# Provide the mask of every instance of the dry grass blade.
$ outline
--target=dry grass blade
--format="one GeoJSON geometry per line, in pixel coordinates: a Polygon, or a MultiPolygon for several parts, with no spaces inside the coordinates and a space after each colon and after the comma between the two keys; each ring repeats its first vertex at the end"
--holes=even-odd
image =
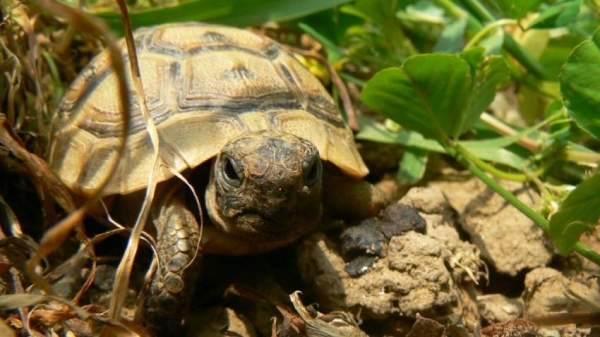
{"type": "Polygon", "coordinates": [[[87,32],[99,38],[103,39],[107,46],[109,53],[112,67],[117,79],[119,91],[119,100],[122,116],[121,140],[117,149],[117,160],[111,163],[106,175],[99,187],[86,202],[83,206],[72,212],[65,218],[44,234],[41,240],[39,251],[33,256],[28,265],[30,270],[34,270],[41,260],[63,243],[74,228],[81,223],[88,209],[102,197],[102,191],[112,177],[125,150],[129,125],[129,99],[123,63],[120,51],[114,37],[102,22],[78,10],[51,0],[41,0],[36,3],[45,11],[63,18],[79,31],[87,32]]]}
{"type": "Polygon", "coordinates": [[[43,186],[43,188],[48,194],[53,196],[57,203],[66,210],[72,211],[75,207],[75,203],[68,189],[52,172],[45,161],[36,155],[28,151],[12,133],[6,115],[0,112],[0,143],[4,144],[14,156],[23,162],[38,186],[43,186]]]}
{"type": "Polygon", "coordinates": [[[16,334],[13,329],[12,329],[2,320],[0,320],[0,336],[7,337],[16,337],[16,334]]]}
{"type": "Polygon", "coordinates": [[[69,307],[71,311],[82,319],[87,319],[91,316],[85,310],[75,305],[68,300],[55,296],[36,294],[12,294],[8,295],[4,295],[0,296],[0,308],[5,309],[13,309],[22,307],[26,307],[36,305],[40,303],[54,301],[58,302],[69,307]]]}
{"type": "Polygon", "coordinates": [[[145,198],[128,241],[127,247],[116,272],[109,312],[109,317],[117,321],[121,314],[121,310],[124,304],[129,284],[129,280],[135,257],[139,244],[140,238],[149,215],[156,187],[156,173],[160,164],[160,149],[158,132],[148,111],[138,63],[137,55],[126,4],[123,0],[117,0],[122,14],[122,18],[125,30],[125,38],[129,55],[131,74],[132,80],[138,101],[154,150],[153,157],[153,166],[148,181],[145,198]]]}

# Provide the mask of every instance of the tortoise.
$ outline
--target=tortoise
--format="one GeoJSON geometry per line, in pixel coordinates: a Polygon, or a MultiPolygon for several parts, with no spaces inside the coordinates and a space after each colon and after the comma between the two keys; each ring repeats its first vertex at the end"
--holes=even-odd
{"type": "MultiPolygon", "coordinates": [[[[369,171],[357,150],[352,134],[325,88],[285,47],[266,37],[242,29],[199,23],[178,23],[138,29],[134,34],[147,107],[159,133],[161,165],[155,175],[159,184],[152,214],[156,237],[159,266],[146,297],[144,313],[147,324],[156,331],[178,331],[195,282],[198,256],[206,253],[231,255],[258,254],[289,244],[314,229],[325,213],[360,218],[375,214],[388,200],[390,194],[363,180],[369,171]],[[192,179],[197,195],[204,195],[202,219],[184,183],[174,177],[177,172],[192,179]]],[[[58,109],[49,157],[50,167],[75,194],[85,196],[97,189],[116,159],[119,163],[103,192],[104,196],[133,196],[145,188],[153,165],[153,148],[138,104],[132,98],[130,122],[125,154],[119,159],[116,152],[121,136],[121,120],[116,77],[111,68],[108,52],[104,51],[94,58],[75,80],[65,95],[58,109]]],[[[125,43],[121,41],[123,58],[128,59],[125,43]]]]}

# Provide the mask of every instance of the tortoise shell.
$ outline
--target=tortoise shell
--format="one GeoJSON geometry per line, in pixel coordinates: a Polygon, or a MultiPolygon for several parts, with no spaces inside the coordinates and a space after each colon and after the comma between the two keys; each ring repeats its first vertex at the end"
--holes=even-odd
{"type": "MultiPolygon", "coordinates": [[[[263,130],[278,130],[290,133],[310,141],[318,148],[321,158],[334,164],[349,176],[362,177],[369,173],[356,148],[351,131],[344,122],[334,102],[317,79],[304,68],[284,47],[268,38],[241,29],[196,23],[162,25],[138,30],[134,33],[147,106],[159,133],[162,160],[179,172],[199,165],[217,155],[225,144],[242,133],[263,130]]],[[[70,87],[59,108],[49,159],[51,167],[64,183],[78,193],[89,194],[99,186],[117,156],[116,149],[120,141],[122,112],[119,106],[117,78],[111,69],[108,52],[104,50],[87,66],[70,87]]],[[[152,168],[153,148],[137,101],[130,91],[132,97],[129,134],[125,152],[103,194],[125,194],[144,188],[152,168]]],[[[174,174],[163,164],[156,173],[158,181],[169,179],[174,174]]],[[[126,62],[128,57],[125,42],[121,41],[121,49],[126,62]]],[[[131,83],[129,68],[126,80],[131,83]]]]}

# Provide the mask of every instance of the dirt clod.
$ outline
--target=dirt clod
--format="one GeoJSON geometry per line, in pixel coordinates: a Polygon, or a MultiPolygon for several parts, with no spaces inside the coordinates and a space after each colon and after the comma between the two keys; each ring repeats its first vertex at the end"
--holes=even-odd
{"type": "Polygon", "coordinates": [[[523,308],[523,303],[521,299],[515,299],[509,298],[500,294],[481,295],[477,297],[477,303],[480,315],[489,323],[497,323],[516,319],[522,316],[523,308]]]}
{"type": "Polygon", "coordinates": [[[482,336],[489,337],[540,337],[537,326],[531,322],[521,319],[517,319],[501,323],[499,323],[483,328],[481,332],[482,336]]]}
{"type": "MultiPolygon", "coordinates": [[[[448,201],[461,217],[463,229],[471,236],[472,242],[478,246],[482,253],[483,257],[493,265],[497,271],[513,276],[524,270],[544,266],[549,263],[553,255],[541,230],[532,221],[477,179],[471,178],[464,181],[445,181],[434,184],[441,189],[448,201]]],[[[520,184],[514,183],[503,183],[504,187],[510,190],[522,201],[534,208],[539,197],[536,193],[520,184]]]]}
{"type": "Polygon", "coordinates": [[[420,216],[426,220],[426,231],[428,236],[437,240],[443,245],[445,259],[455,280],[466,282],[478,283],[481,278],[487,276],[484,263],[480,258],[480,253],[478,248],[474,244],[462,240],[457,229],[458,225],[459,227],[456,213],[446,199],[441,189],[435,186],[430,186],[426,187],[417,187],[410,190],[400,201],[400,202],[411,206],[419,210],[420,216]]]}
{"type": "Polygon", "coordinates": [[[328,308],[343,309],[361,309],[365,318],[383,319],[392,316],[405,316],[414,317],[418,313],[430,313],[434,316],[445,315],[451,312],[457,300],[451,275],[446,268],[442,254],[443,246],[437,241],[419,233],[409,232],[402,236],[395,237],[390,241],[387,255],[376,262],[367,273],[354,279],[345,271],[345,264],[336,245],[323,234],[318,233],[305,240],[300,247],[300,269],[303,277],[313,289],[319,302],[328,308]]]}
{"type": "Polygon", "coordinates": [[[550,268],[538,268],[526,274],[525,285],[526,312],[529,316],[536,317],[543,317],[551,313],[570,312],[587,312],[597,310],[600,306],[600,279],[596,276],[590,274],[584,273],[569,278],[563,275],[560,271],[550,268]]]}

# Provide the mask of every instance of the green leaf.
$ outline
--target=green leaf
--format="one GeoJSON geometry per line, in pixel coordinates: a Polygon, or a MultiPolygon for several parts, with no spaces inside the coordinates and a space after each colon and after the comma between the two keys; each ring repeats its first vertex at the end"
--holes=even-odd
{"type": "Polygon", "coordinates": [[[487,55],[500,54],[504,42],[504,38],[505,34],[503,29],[499,27],[493,30],[490,34],[480,41],[477,45],[485,49],[487,55]]]}
{"type": "Polygon", "coordinates": [[[567,197],[560,207],[557,213],[553,215],[550,221],[550,236],[561,254],[565,255],[573,251],[575,245],[579,238],[583,233],[592,229],[596,226],[600,217],[600,173],[597,174],[578,185],[567,197]]]}
{"type": "Polygon", "coordinates": [[[300,29],[309,34],[313,37],[324,46],[327,52],[328,61],[335,64],[338,61],[345,55],[344,51],[339,47],[332,41],[325,36],[319,33],[319,31],[304,23],[300,22],[298,25],[300,29]]]}
{"type": "Polygon", "coordinates": [[[363,91],[362,97],[364,102],[373,109],[380,112],[405,127],[416,131],[428,138],[432,138],[443,143],[447,143],[448,137],[457,133],[461,126],[457,113],[465,108],[468,98],[466,94],[472,85],[469,66],[466,62],[456,55],[438,54],[425,54],[412,57],[405,61],[402,68],[391,68],[380,71],[368,82],[363,91]]]}
{"type": "Polygon", "coordinates": [[[520,18],[524,16],[529,12],[536,9],[544,0],[494,0],[493,2],[502,12],[505,16],[513,18],[520,18]]]}
{"type": "Polygon", "coordinates": [[[520,171],[524,171],[527,166],[527,160],[512,152],[504,148],[496,146],[492,144],[494,140],[484,140],[480,141],[464,141],[459,143],[466,148],[470,153],[483,160],[498,164],[502,164],[520,171]]]}
{"type": "Polygon", "coordinates": [[[539,14],[539,16],[529,25],[528,29],[557,28],[566,26],[574,22],[580,12],[581,0],[568,0],[564,1],[561,1],[547,8],[539,14]]]}
{"type": "Polygon", "coordinates": [[[434,48],[435,51],[442,52],[457,52],[461,50],[463,46],[464,42],[464,36],[468,21],[466,16],[459,19],[448,24],[442,32],[442,33],[434,48]]]}
{"type": "Polygon", "coordinates": [[[470,94],[470,103],[467,111],[465,114],[465,127],[462,132],[467,131],[475,121],[477,121],[482,112],[490,105],[494,98],[498,87],[504,84],[510,79],[508,66],[502,57],[498,56],[492,56],[487,58],[485,62],[480,63],[476,71],[476,80],[470,94]]]}
{"type": "Polygon", "coordinates": [[[404,130],[399,132],[393,132],[389,130],[384,126],[371,120],[363,119],[360,123],[360,131],[356,136],[357,139],[366,140],[390,144],[396,144],[438,153],[445,153],[444,148],[437,142],[433,140],[424,138],[421,134],[417,132],[404,130]]]}
{"type": "Polygon", "coordinates": [[[414,184],[420,181],[423,177],[425,173],[427,165],[428,157],[427,152],[422,150],[414,149],[407,149],[404,153],[401,161],[399,167],[397,174],[397,178],[400,182],[410,184],[414,184]]]}
{"type": "Polygon", "coordinates": [[[362,97],[365,104],[395,121],[406,128],[417,131],[427,138],[432,138],[446,145],[450,138],[455,139],[468,130],[487,106],[491,103],[498,85],[507,78],[508,71],[501,58],[492,56],[483,62],[483,49],[472,49],[461,56],[450,54],[423,54],[408,58],[400,68],[388,68],[377,73],[364,87],[362,97]]]}
{"type": "Polygon", "coordinates": [[[564,66],[559,76],[561,91],[564,101],[570,115],[581,128],[596,138],[600,138],[600,29],[594,33],[592,38],[585,41],[578,45],[572,52],[564,66]]]}
{"type": "MultiPolygon", "coordinates": [[[[282,21],[300,17],[350,2],[347,0],[305,0],[301,1],[289,0],[223,0],[219,1],[207,0],[190,0],[175,6],[161,7],[130,13],[132,24],[134,28],[170,22],[198,21],[236,26],[247,26],[261,24],[268,21],[282,21]]],[[[120,14],[112,12],[97,13],[100,18],[104,19],[111,29],[117,32],[122,32],[122,26],[120,14]]]]}
{"type": "Polygon", "coordinates": [[[404,8],[408,5],[415,2],[417,0],[357,0],[354,7],[357,12],[362,13],[363,18],[376,22],[383,25],[383,24],[391,19],[395,18],[397,11],[404,8]]]}
{"type": "MultiPolygon", "coordinates": [[[[404,130],[397,132],[390,131],[384,126],[371,120],[362,119],[360,131],[356,136],[357,139],[372,141],[390,144],[397,144],[402,145],[408,148],[424,150],[425,151],[439,153],[445,153],[444,148],[437,142],[433,140],[425,138],[417,132],[404,130]]],[[[503,148],[516,142],[523,135],[519,134],[514,136],[474,141],[462,141],[459,143],[478,158],[495,163],[504,165],[521,171],[525,169],[527,161],[523,158],[503,148]]]]}

